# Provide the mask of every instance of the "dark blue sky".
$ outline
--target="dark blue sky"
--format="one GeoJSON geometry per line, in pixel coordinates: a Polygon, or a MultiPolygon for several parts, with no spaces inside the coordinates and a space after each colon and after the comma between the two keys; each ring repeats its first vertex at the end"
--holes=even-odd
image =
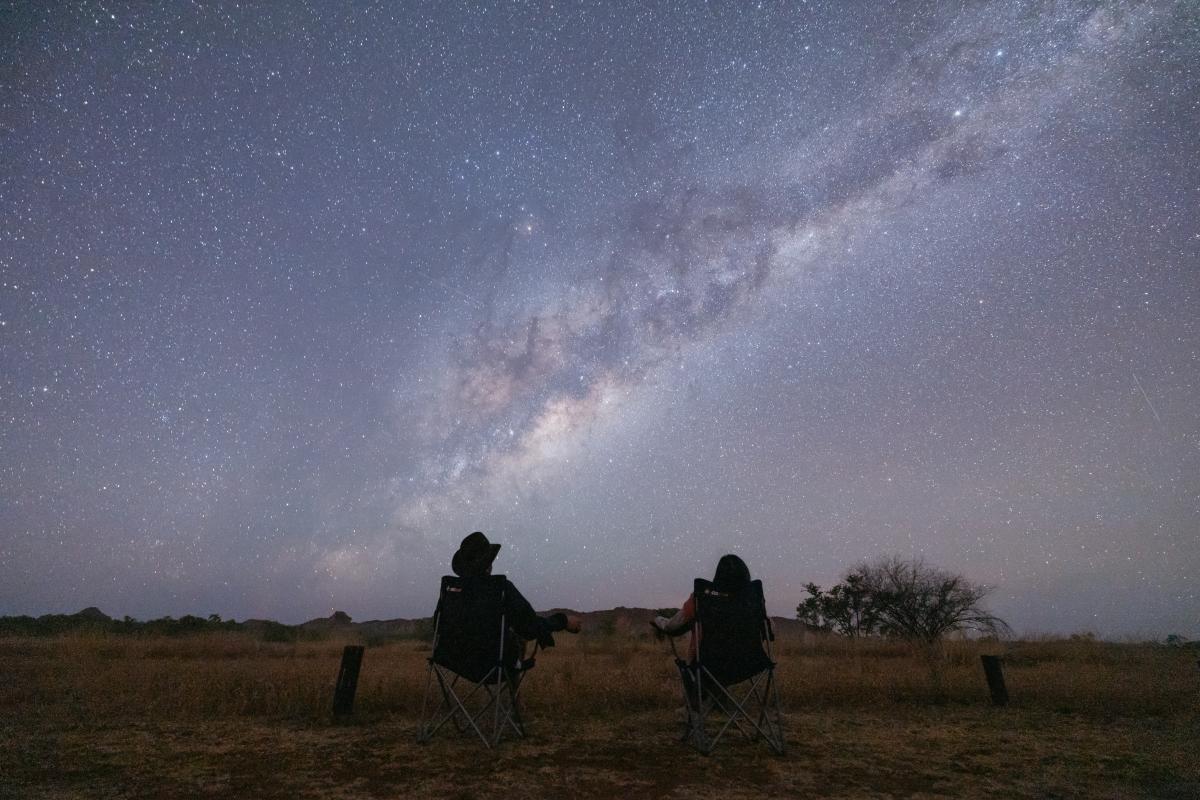
{"type": "Polygon", "coordinates": [[[458,539],[477,527],[505,545],[498,562],[538,607],[675,606],[724,551],[738,552],[765,581],[772,610],[790,614],[809,580],[828,585],[857,560],[887,553],[918,556],[996,587],[991,605],[1021,631],[1200,635],[1200,159],[1200,10],[1191,2],[858,4],[511,4],[0,4],[0,613],[42,613],[98,605],[114,616],[208,613],[300,620],[342,608],[358,619],[426,614],[458,539]]]}

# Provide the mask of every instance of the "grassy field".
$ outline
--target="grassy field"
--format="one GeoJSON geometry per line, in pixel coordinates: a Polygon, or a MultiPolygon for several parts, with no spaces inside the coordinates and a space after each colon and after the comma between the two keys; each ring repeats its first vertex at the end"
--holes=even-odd
{"type": "Polygon", "coordinates": [[[898,643],[829,640],[781,642],[777,653],[789,744],[786,756],[774,757],[762,746],[734,738],[707,759],[677,743],[683,711],[677,675],[664,644],[615,636],[562,637],[559,647],[541,656],[524,692],[529,739],[504,743],[494,754],[453,733],[422,747],[413,739],[425,680],[425,646],[413,641],[367,648],[353,719],[335,723],[329,712],[343,642],[267,643],[233,633],[167,638],[73,636],[45,639],[0,639],[0,797],[279,797],[789,797],[1200,798],[1200,670],[1195,649],[1063,640],[1001,644],[950,643],[933,667],[925,654],[898,643]],[[978,657],[981,652],[1003,653],[1012,704],[1003,710],[990,707],[978,657]]]}

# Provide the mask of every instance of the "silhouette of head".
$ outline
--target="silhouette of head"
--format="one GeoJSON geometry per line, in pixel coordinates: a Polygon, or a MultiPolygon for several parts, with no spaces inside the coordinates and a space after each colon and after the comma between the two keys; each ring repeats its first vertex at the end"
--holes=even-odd
{"type": "Polygon", "coordinates": [[[735,592],[745,587],[751,580],[750,572],[742,559],[732,554],[728,554],[721,557],[718,563],[713,580],[713,585],[716,590],[722,592],[735,592]]]}
{"type": "Polygon", "coordinates": [[[470,534],[463,539],[458,550],[452,558],[452,571],[461,577],[470,577],[486,575],[490,573],[492,563],[501,545],[491,543],[482,532],[477,531],[470,534]]]}

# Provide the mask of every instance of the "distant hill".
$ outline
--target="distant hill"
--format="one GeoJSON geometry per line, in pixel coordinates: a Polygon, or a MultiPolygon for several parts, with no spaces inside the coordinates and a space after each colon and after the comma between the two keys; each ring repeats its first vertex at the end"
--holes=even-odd
{"type": "MultiPolygon", "coordinates": [[[[432,618],[355,621],[344,611],[336,611],[328,617],[312,619],[297,625],[289,625],[266,619],[224,620],[217,616],[201,617],[189,615],[179,618],[167,617],[145,621],[128,618],[115,620],[96,607],[88,607],[74,614],[58,615],[0,617],[0,636],[45,636],[77,631],[140,635],[176,635],[220,631],[239,631],[270,641],[287,641],[333,639],[359,639],[371,644],[394,640],[431,638],[433,628],[432,618]]],[[[618,607],[608,610],[581,612],[570,609],[552,609],[541,614],[561,612],[581,617],[584,635],[619,635],[639,638],[651,635],[649,623],[660,613],[673,613],[674,609],[659,609],[618,607]]],[[[818,631],[804,623],[786,618],[771,617],[777,637],[803,637],[818,631]]]]}
{"type": "Polygon", "coordinates": [[[421,638],[427,628],[431,629],[432,623],[431,618],[408,619],[399,618],[390,620],[371,620],[363,622],[353,622],[350,616],[344,612],[336,611],[329,617],[310,620],[296,627],[303,631],[327,634],[344,634],[353,633],[369,639],[388,639],[421,638]]]}
{"type": "Polygon", "coordinates": [[[105,614],[98,608],[92,606],[84,609],[78,612],[74,616],[94,621],[103,622],[109,622],[112,618],[105,614]]]}

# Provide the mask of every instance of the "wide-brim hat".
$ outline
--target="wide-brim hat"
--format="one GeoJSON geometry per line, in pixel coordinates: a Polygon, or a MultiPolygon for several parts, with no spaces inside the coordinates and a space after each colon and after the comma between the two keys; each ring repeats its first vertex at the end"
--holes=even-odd
{"type": "Polygon", "coordinates": [[[452,569],[455,574],[463,577],[484,574],[495,558],[502,545],[491,543],[482,532],[476,531],[464,538],[452,559],[452,569]]]}

